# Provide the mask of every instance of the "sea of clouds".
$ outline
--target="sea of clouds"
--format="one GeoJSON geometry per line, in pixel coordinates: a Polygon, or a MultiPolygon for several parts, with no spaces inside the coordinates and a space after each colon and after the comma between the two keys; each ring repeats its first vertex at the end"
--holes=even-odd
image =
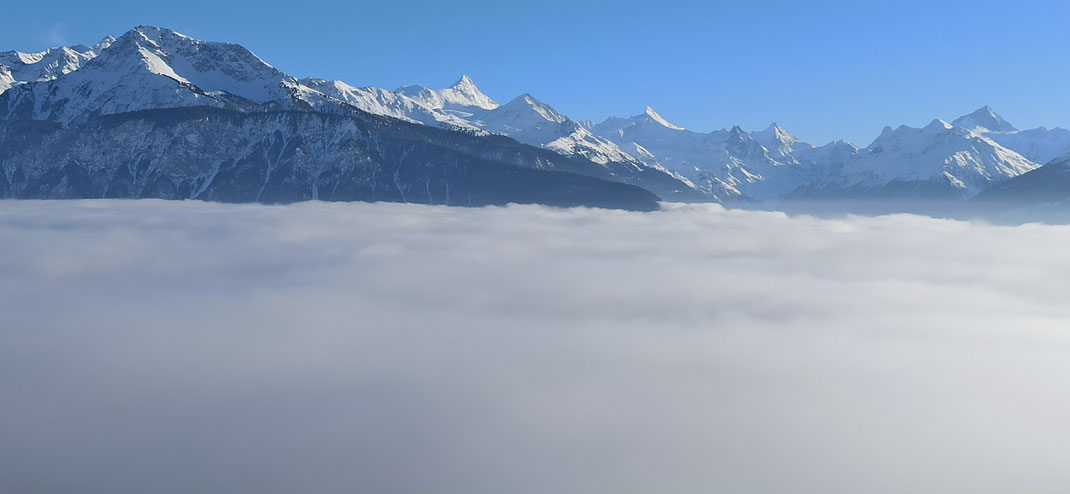
{"type": "Polygon", "coordinates": [[[3,201],[0,211],[0,492],[152,492],[156,493],[429,492],[1035,492],[1064,490],[1070,483],[1070,265],[1070,226],[1002,226],[908,215],[821,219],[780,213],[726,210],[714,205],[672,205],[653,213],[520,206],[474,209],[395,204],[304,203],[286,207],[151,201],[3,201]]]}

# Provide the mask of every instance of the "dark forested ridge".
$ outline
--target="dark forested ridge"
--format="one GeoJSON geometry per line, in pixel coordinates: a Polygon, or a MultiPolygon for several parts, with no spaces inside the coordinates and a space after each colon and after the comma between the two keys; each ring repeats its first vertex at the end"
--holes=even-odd
{"type": "Polygon", "coordinates": [[[29,199],[116,198],[197,199],[226,202],[285,203],[306,200],[349,201],[388,201],[470,206],[511,203],[537,203],[558,206],[585,206],[645,210],[657,209],[657,195],[625,182],[641,182],[642,169],[630,174],[586,160],[524,145],[503,136],[471,134],[409,123],[356,110],[344,115],[298,111],[243,112],[238,110],[196,107],[141,111],[96,117],[73,127],[37,120],[0,120],[0,197],[29,199]]]}

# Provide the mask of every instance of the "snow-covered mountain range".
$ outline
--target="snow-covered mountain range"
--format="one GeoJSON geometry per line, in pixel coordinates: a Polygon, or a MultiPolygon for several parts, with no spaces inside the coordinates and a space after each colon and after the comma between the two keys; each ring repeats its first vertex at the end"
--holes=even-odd
{"type": "Polygon", "coordinates": [[[484,92],[466,75],[449,87],[437,90],[414,84],[390,90],[310,77],[299,80],[273,67],[239,44],[201,41],[164,28],[140,26],[116,38],[108,37],[93,46],[60,47],[38,53],[0,52],[0,120],[8,122],[45,121],[72,128],[103,117],[141,111],[205,107],[245,113],[293,111],[341,115],[365,112],[419,125],[478,136],[501,135],[587,163],[570,171],[637,185],[671,200],[768,201],[823,198],[968,198],[993,185],[1028,172],[1070,152],[1070,131],[1061,128],[1018,130],[987,106],[951,121],[935,120],[924,128],[888,127],[864,149],[842,140],[820,145],[801,141],[776,123],[765,129],[747,132],[739,127],[698,133],[673,124],[651,108],[627,118],[610,117],[600,123],[570,118],[527,93],[500,104],[484,92]]]}

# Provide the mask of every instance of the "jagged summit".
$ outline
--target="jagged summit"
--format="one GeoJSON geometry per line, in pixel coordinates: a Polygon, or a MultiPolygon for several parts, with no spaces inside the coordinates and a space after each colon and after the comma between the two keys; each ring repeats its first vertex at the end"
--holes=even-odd
{"type": "Polygon", "coordinates": [[[892,183],[916,188],[911,194],[928,194],[930,198],[963,198],[972,196],[991,184],[1028,172],[1039,166],[1021,155],[981,136],[978,132],[954,126],[941,119],[935,119],[923,128],[901,126],[892,131],[889,127],[865,150],[855,159],[847,162],[836,180],[855,188],[878,190],[892,183]]]}
{"type": "Polygon", "coordinates": [[[645,116],[654,122],[660,125],[673,130],[685,130],[684,128],[673,124],[669,122],[654,110],[651,106],[647,106],[645,110],[643,115],[639,115],[641,117],[645,116]]]}
{"type": "Polygon", "coordinates": [[[99,42],[95,44],[92,48],[99,54],[100,51],[109,47],[116,41],[116,38],[110,35],[108,35],[103,39],[99,42]]]}
{"type": "Polygon", "coordinates": [[[999,132],[1012,132],[1018,130],[1012,125],[1000,116],[990,107],[986,105],[969,114],[964,115],[954,120],[951,124],[957,127],[969,130],[985,130],[999,132]]]}
{"type": "Polygon", "coordinates": [[[780,124],[776,122],[772,122],[763,130],[766,132],[774,132],[779,134],[782,133],[787,133],[786,129],[783,128],[780,124]]]}
{"type": "Polygon", "coordinates": [[[5,65],[0,65],[0,93],[5,91],[14,85],[18,83],[15,79],[10,70],[5,65]]]}
{"type": "Polygon", "coordinates": [[[105,115],[149,109],[203,106],[263,109],[326,108],[327,99],[321,94],[299,84],[296,79],[272,67],[243,46],[233,43],[201,41],[169,29],[142,25],[130,30],[112,41],[106,39],[101,43],[110,45],[62,76],[22,84],[4,92],[7,102],[0,102],[0,118],[29,118],[76,124],[94,115],[105,115]]]}
{"type": "Polygon", "coordinates": [[[780,145],[789,145],[800,141],[795,136],[775,122],[769,125],[765,130],[751,132],[752,136],[764,145],[776,143],[780,145]]]}
{"type": "Polygon", "coordinates": [[[923,127],[886,127],[874,143],[862,150],[841,140],[819,147],[798,139],[775,121],[763,130],[748,132],[737,126],[710,132],[694,132],[673,124],[648,105],[641,114],[625,118],[610,117],[600,124],[573,120],[526,92],[501,106],[482,91],[467,73],[440,90],[416,84],[393,91],[310,77],[298,80],[276,69],[239,44],[198,40],[166,28],[141,24],[117,38],[108,37],[97,44],[55,48],[37,53],[0,52],[0,120],[27,119],[50,120],[74,127],[96,116],[155,109],[208,106],[252,112],[291,110],[347,114],[354,108],[415,123],[485,134],[504,134],[520,142],[587,159],[628,176],[642,164],[684,181],[664,184],[670,192],[687,182],[716,197],[780,200],[802,185],[819,184],[823,187],[882,187],[890,181],[950,184],[965,195],[1070,151],[1070,131],[1038,129],[1018,131],[987,106],[949,123],[938,119],[923,127]]]}
{"type": "Polygon", "coordinates": [[[794,154],[796,151],[809,149],[816,147],[812,144],[801,141],[788,131],[777,123],[773,122],[766,129],[759,131],[751,132],[751,136],[764,147],[767,149],[771,156],[780,161],[788,163],[797,163],[798,161],[794,154]]]}
{"type": "Polygon", "coordinates": [[[461,78],[456,82],[448,88],[455,89],[469,89],[479,91],[473,80],[466,74],[462,74],[461,78]]]}
{"type": "MultiPolygon", "coordinates": [[[[84,63],[97,56],[114,42],[115,38],[108,36],[99,42],[91,46],[83,45],[75,45],[67,47],[54,47],[43,51],[30,53],[14,51],[0,52],[0,65],[6,69],[0,77],[0,85],[4,79],[8,82],[7,86],[30,82],[52,80],[62,75],[75,71],[84,63]]],[[[0,87],[2,93],[6,87],[0,87]]]]}
{"type": "Polygon", "coordinates": [[[499,107],[497,102],[481,91],[471,78],[467,75],[462,75],[458,81],[449,87],[440,91],[441,94],[446,103],[454,105],[476,107],[489,110],[499,107]]]}
{"type": "Polygon", "coordinates": [[[422,84],[404,85],[394,91],[428,108],[436,110],[455,110],[478,109],[489,110],[499,107],[498,103],[480,90],[471,78],[463,74],[459,80],[447,88],[436,90],[428,88],[422,84]]]}

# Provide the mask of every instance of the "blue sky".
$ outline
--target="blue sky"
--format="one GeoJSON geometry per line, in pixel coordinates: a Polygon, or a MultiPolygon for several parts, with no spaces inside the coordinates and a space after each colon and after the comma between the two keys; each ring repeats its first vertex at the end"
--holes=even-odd
{"type": "Polygon", "coordinates": [[[987,104],[1018,127],[1070,127],[1070,28],[1070,5],[1062,2],[799,2],[553,1],[531,2],[376,2],[206,2],[197,0],[178,2],[111,1],[97,2],[9,2],[3,8],[0,49],[36,50],[62,43],[91,43],[108,34],[117,35],[140,23],[169,27],[202,39],[240,42],[274,65],[295,76],[315,76],[389,88],[417,82],[434,87],[446,86],[467,72],[486,93],[503,102],[527,91],[573,118],[597,120],[640,113],[648,104],[675,124],[702,131],[739,125],[750,131],[777,121],[803,139],[821,143],[842,137],[866,146],[885,125],[922,125],[937,117],[949,120],[987,104]]]}

